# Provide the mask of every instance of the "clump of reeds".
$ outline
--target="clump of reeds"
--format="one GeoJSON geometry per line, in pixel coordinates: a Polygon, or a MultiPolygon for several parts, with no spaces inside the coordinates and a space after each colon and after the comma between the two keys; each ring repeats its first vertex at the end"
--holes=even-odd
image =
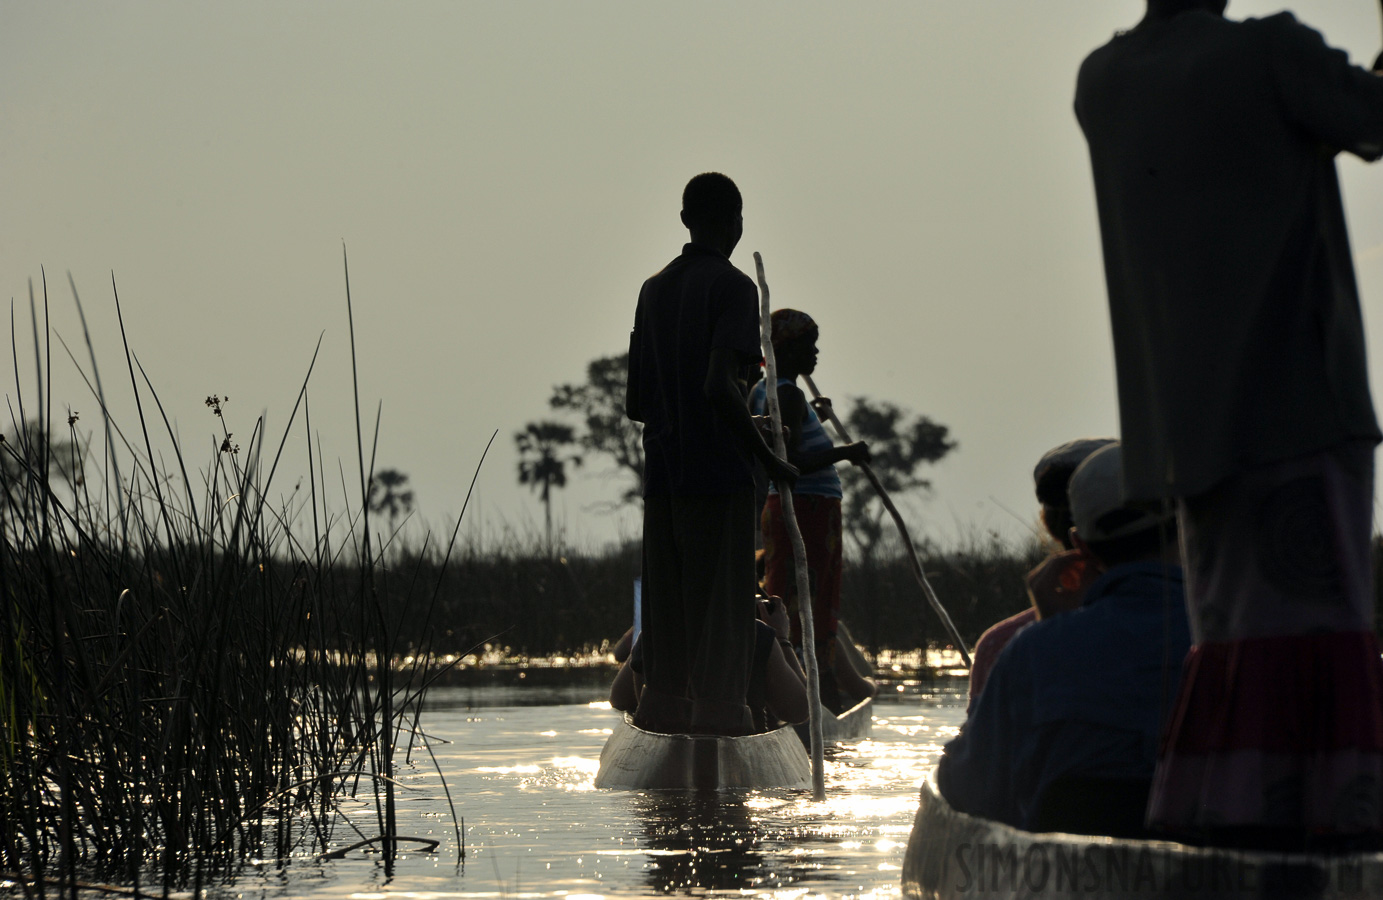
{"type": "MultiPolygon", "coordinates": [[[[407,597],[414,617],[427,619],[435,590],[415,577],[402,586],[382,579],[364,504],[373,463],[359,446],[361,492],[352,512],[329,511],[319,448],[313,443],[306,378],[284,434],[271,444],[257,421],[240,440],[222,396],[206,398],[219,436],[199,471],[179,444],[154,388],[125,342],[128,382],[138,405],[138,421],[123,428],[102,412],[89,442],[75,415],[53,415],[40,366],[35,402],[25,405],[16,363],[12,423],[0,447],[0,771],[0,869],[35,885],[75,885],[80,872],[137,885],[156,870],[166,884],[193,884],[246,856],[283,858],[295,852],[324,852],[341,824],[335,801],[363,790],[375,797],[376,822],[351,822],[351,839],[380,836],[386,862],[394,858],[393,767],[397,751],[410,747],[421,697],[420,678],[396,677],[397,630],[381,606],[382,593],[407,597]],[[276,471],[289,445],[309,461],[308,485],[277,506],[268,499],[276,471]]],[[[87,380],[102,411],[107,409],[93,351],[87,380]]],[[[40,360],[52,359],[44,342],[35,316],[35,352],[40,360]]]]}

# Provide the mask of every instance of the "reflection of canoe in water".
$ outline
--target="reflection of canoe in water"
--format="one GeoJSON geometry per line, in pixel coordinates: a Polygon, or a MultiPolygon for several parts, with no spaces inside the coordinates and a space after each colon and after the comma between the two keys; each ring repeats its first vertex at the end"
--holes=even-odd
{"type": "Polygon", "coordinates": [[[1383,854],[1337,855],[1279,854],[1199,848],[1171,842],[1119,839],[1055,833],[1034,834],[953,810],[930,782],[925,782],[904,861],[902,882],[905,897],[941,900],[978,897],[1050,900],[1149,898],[1295,898],[1383,897],[1383,854]]]}
{"type": "MultiPolygon", "coordinates": [[[[872,731],[874,697],[869,697],[838,715],[834,715],[822,707],[823,742],[834,742],[856,740],[869,737],[872,731]]],[[[809,741],[808,725],[804,723],[796,726],[797,733],[804,743],[809,741]]]]}
{"type": "Polygon", "coordinates": [[[717,790],[722,789],[804,788],[811,786],[810,762],[802,744],[790,726],[766,733],[735,737],[659,734],[636,728],[628,716],[623,717],[603,748],[594,787],[628,790],[671,789],[717,790]]]}

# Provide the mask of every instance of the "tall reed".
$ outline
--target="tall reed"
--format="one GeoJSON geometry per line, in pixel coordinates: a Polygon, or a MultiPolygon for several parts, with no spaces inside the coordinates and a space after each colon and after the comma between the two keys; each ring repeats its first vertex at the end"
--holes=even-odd
{"type": "Polygon", "coordinates": [[[122,349],[138,415],[130,427],[110,417],[89,339],[90,371],[79,365],[101,410],[95,424],[105,446],[90,448],[77,415],[53,413],[47,286],[41,311],[30,300],[38,375],[32,395],[22,390],[13,311],[11,325],[15,388],[9,432],[0,445],[0,756],[0,869],[44,890],[75,894],[79,878],[94,875],[137,886],[155,871],[163,884],[195,887],[244,858],[326,851],[343,826],[355,837],[380,837],[387,865],[396,852],[392,800],[395,747],[411,743],[422,697],[421,678],[394,678],[397,637],[381,606],[380,582],[425,618],[437,593],[418,576],[401,585],[382,572],[370,543],[366,505],[372,466],[360,452],[360,493],[339,513],[329,504],[321,448],[311,429],[308,393],[315,351],[283,434],[271,443],[260,419],[240,441],[223,396],[206,398],[219,433],[199,470],[185,454],[160,399],[121,330],[122,349]],[[269,499],[276,472],[289,451],[309,465],[308,484],[277,504],[269,499]],[[342,822],[336,801],[363,791],[377,799],[377,822],[342,822]]]}

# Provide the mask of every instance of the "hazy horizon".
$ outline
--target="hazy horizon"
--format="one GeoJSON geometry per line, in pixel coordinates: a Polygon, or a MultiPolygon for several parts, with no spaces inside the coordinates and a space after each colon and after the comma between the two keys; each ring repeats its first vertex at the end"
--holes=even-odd
{"type": "MultiPolygon", "coordinates": [[[[1043,451],[1074,436],[1118,433],[1101,255],[1085,146],[1071,110],[1076,70],[1085,55],[1142,14],[1139,0],[905,4],[713,3],[690,8],[626,3],[79,4],[0,1],[0,268],[19,334],[5,394],[16,403],[15,371],[30,403],[35,368],[28,322],[28,284],[46,270],[53,328],[87,366],[67,273],[80,290],[113,414],[123,425],[135,416],[110,286],[113,271],[130,341],[198,466],[210,458],[216,422],[203,400],[228,394],[227,416],[240,441],[265,409],[271,445],[286,423],[319,335],[326,332],[309,395],[329,468],[354,469],[356,446],[341,253],[348,249],[366,431],[382,403],[377,465],[409,474],[421,522],[448,531],[490,433],[499,430],[466,530],[542,532],[538,495],[518,484],[513,436],[529,421],[553,417],[546,404],[554,384],[582,381],[588,361],[624,350],[640,281],[675,257],[686,237],[677,216],[681,188],[693,173],[717,169],[737,180],[745,198],[745,235],[732,260],[752,276],[754,251],[762,252],[775,305],[805,308],[822,324],[817,384],[844,406],[853,395],[894,403],[948,426],[960,447],[926,472],[935,490],[904,503],[915,531],[943,542],[992,533],[1017,541],[1035,521],[1030,469],[1043,451]]],[[[1339,163],[1378,394],[1383,331],[1383,168],[1342,156],[1339,163]]],[[[554,512],[575,547],[638,535],[637,514],[599,512],[619,491],[592,458],[555,497],[554,512]]],[[[1373,61],[1381,37],[1377,4],[1313,0],[1292,8],[1360,65],[1373,61]]],[[[54,410],[73,408],[93,428],[98,407],[55,338],[52,357],[54,410]]],[[[1233,18],[1274,12],[1278,4],[1238,1],[1228,8],[1233,18]]],[[[288,495],[306,465],[288,460],[277,489],[288,495]]]]}

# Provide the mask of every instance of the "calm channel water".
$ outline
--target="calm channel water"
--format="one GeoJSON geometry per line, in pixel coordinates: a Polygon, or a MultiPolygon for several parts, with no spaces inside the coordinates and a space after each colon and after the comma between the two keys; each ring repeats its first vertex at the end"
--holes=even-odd
{"type": "MultiPolygon", "coordinates": [[[[436,852],[405,851],[388,878],[377,855],[359,851],[334,861],[267,861],[213,892],[214,897],[444,900],[450,898],[643,897],[670,894],[694,897],[899,897],[900,868],[920,784],[934,767],[941,745],[956,732],[964,717],[965,680],[889,684],[876,710],[873,737],[827,752],[827,801],[815,804],[805,792],[781,790],[705,796],[596,790],[592,785],[603,744],[617,718],[596,688],[487,687],[434,689],[422,722],[465,828],[465,861],[458,864],[458,841],[441,781],[424,751],[400,772],[399,834],[440,840],[436,852]]],[[[373,809],[346,808],[373,837],[373,809]]],[[[344,828],[336,833],[343,845],[354,838],[344,828]]]]}

